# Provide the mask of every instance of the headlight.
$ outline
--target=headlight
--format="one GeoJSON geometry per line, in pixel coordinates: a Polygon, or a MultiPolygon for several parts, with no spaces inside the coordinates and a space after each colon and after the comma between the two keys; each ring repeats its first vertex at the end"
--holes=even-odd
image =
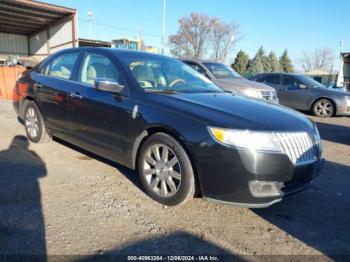
{"type": "Polygon", "coordinates": [[[248,89],[246,90],[244,90],[243,93],[244,95],[249,97],[256,98],[260,99],[263,98],[261,91],[248,89]]]}
{"type": "Polygon", "coordinates": [[[220,143],[231,146],[253,150],[262,150],[278,152],[283,152],[277,139],[273,134],[269,132],[265,132],[244,130],[226,129],[213,127],[209,127],[210,133],[214,139],[220,143]]]}
{"type": "Polygon", "coordinates": [[[350,96],[346,96],[346,101],[348,106],[350,106],[350,96]]]}

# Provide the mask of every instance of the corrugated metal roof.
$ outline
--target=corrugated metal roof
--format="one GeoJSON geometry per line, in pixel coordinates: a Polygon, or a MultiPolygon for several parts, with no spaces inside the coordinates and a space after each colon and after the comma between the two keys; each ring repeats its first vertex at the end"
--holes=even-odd
{"type": "Polygon", "coordinates": [[[79,38],[78,40],[80,48],[81,47],[90,47],[88,46],[95,47],[111,47],[111,42],[104,41],[98,40],[87,39],[79,38]]]}
{"type": "Polygon", "coordinates": [[[77,10],[73,9],[59,6],[31,0],[0,0],[0,32],[24,35],[31,35],[38,31],[47,26],[55,23],[65,18],[75,14],[77,10]]]}

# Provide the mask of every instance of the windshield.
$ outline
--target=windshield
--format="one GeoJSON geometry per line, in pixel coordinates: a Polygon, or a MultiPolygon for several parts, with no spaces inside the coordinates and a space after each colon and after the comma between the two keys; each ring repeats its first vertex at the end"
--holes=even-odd
{"type": "Polygon", "coordinates": [[[205,62],[203,63],[217,79],[224,78],[241,78],[241,76],[231,68],[223,64],[217,63],[205,62]]]}
{"type": "Polygon", "coordinates": [[[132,74],[142,88],[146,91],[151,92],[165,92],[172,93],[170,92],[193,93],[206,93],[208,92],[213,93],[224,92],[224,91],[192,68],[181,62],[167,57],[151,55],[140,53],[141,54],[134,53],[131,55],[126,53],[119,56],[124,63],[125,63],[132,73],[132,74]]]}
{"type": "Polygon", "coordinates": [[[303,75],[300,75],[296,77],[307,86],[313,88],[326,88],[326,86],[325,86],[311,78],[303,75]]]}

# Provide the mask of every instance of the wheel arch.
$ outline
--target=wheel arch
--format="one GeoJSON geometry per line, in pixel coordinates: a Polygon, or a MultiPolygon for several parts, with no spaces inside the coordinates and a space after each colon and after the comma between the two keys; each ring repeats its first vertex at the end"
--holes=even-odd
{"type": "Polygon", "coordinates": [[[326,99],[330,101],[333,104],[334,108],[334,113],[332,114],[336,115],[337,113],[337,105],[334,100],[334,99],[331,98],[326,96],[320,96],[322,97],[318,97],[313,100],[310,107],[309,106],[309,111],[313,111],[313,108],[316,102],[322,99],[326,99]]]}
{"type": "Polygon", "coordinates": [[[24,115],[24,106],[26,102],[26,101],[30,101],[30,102],[34,101],[35,102],[33,97],[29,96],[27,96],[23,98],[21,103],[20,104],[20,118],[23,119],[24,115]]]}
{"type": "Polygon", "coordinates": [[[196,166],[193,157],[189,148],[186,144],[184,139],[179,133],[172,129],[164,126],[153,126],[148,128],[141,132],[134,142],[131,154],[131,168],[135,170],[137,170],[137,164],[140,151],[141,148],[144,142],[151,136],[156,133],[164,133],[170,136],[178,142],[183,148],[187,154],[190,160],[193,170],[195,177],[195,182],[197,185],[198,190],[200,190],[200,182],[198,176],[196,166]]]}

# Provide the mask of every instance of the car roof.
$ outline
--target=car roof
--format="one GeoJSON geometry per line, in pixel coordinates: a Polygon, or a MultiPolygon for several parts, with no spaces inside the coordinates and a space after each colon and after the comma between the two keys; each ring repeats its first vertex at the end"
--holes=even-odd
{"type": "Polygon", "coordinates": [[[77,47],[75,48],[68,48],[60,51],[58,51],[63,53],[66,52],[77,50],[93,51],[104,50],[116,55],[121,54],[139,55],[140,54],[146,55],[152,57],[165,57],[162,55],[156,54],[143,51],[133,50],[120,48],[102,47],[77,47]]]}
{"type": "Polygon", "coordinates": [[[298,73],[294,73],[278,72],[272,72],[270,73],[264,73],[256,74],[255,76],[271,75],[285,75],[296,76],[303,75],[298,73]]]}
{"type": "Polygon", "coordinates": [[[210,60],[198,59],[187,59],[183,58],[183,59],[180,60],[186,62],[202,63],[216,63],[220,64],[221,63],[214,60],[210,60]]]}

